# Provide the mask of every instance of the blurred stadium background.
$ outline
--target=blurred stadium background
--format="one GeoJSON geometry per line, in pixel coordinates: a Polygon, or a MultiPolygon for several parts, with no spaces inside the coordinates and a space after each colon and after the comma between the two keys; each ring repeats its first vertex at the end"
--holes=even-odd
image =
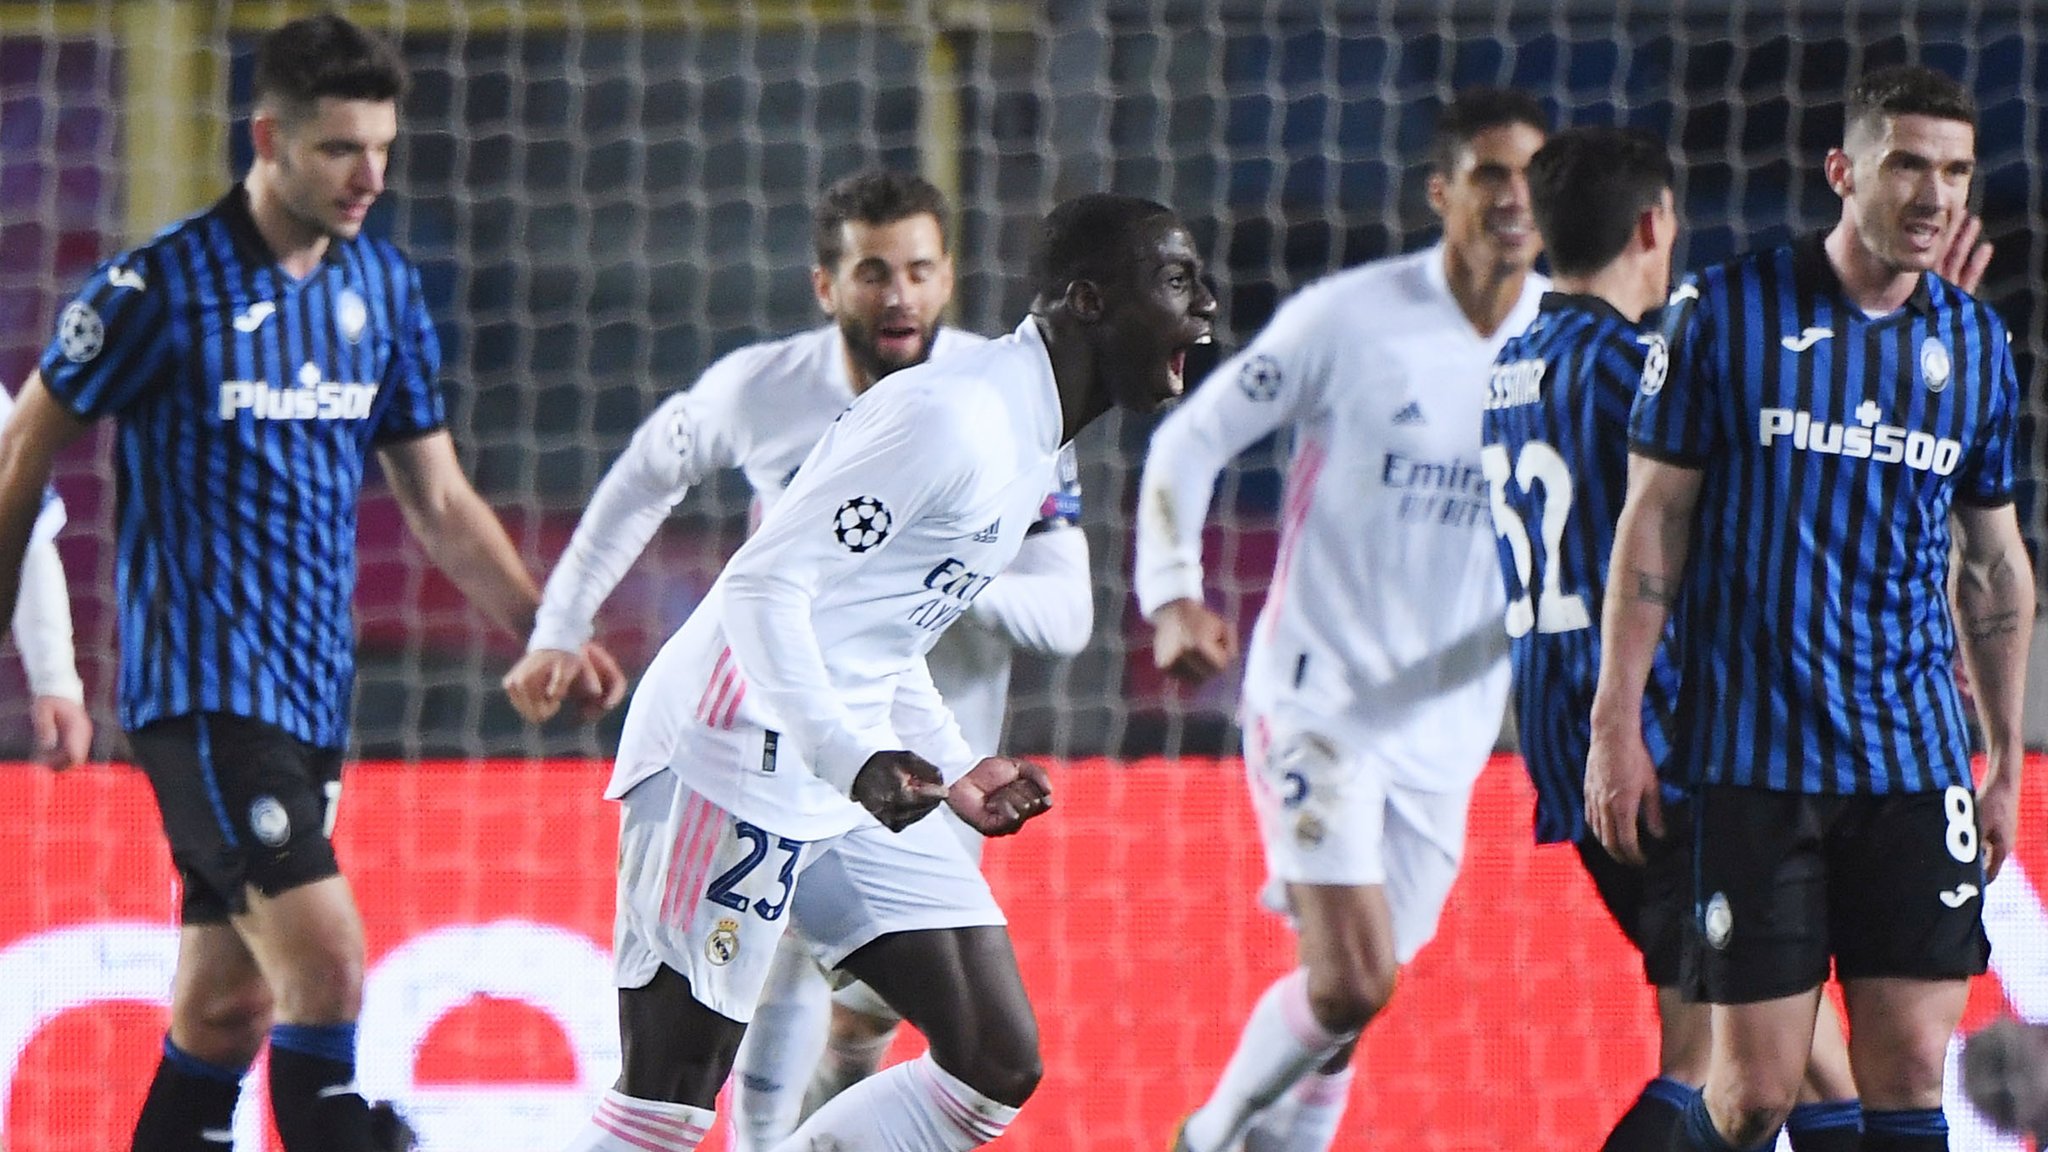
{"type": "MultiPolygon", "coordinates": [[[[2043,345],[2045,72],[2035,0],[1554,0],[1548,1],[1047,0],[1044,4],[874,0],[521,3],[395,0],[335,6],[396,36],[415,73],[388,195],[372,221],[422,263],[443,339],[457,443],[538,572],[560,551],[590,489],[640,418],[723,351],[817,322],[806,276],[810,197],[828,180],[869,164],[921,169],[954,197],[958,325],[993,334],[1016,323],[1029,225],[1059,197],[1099,187],[1150,195],[1180,208],[1212,261],[1226,336],[1246,340],[1292,290],[1328,271],[1429,241],[1421,159],[1436,108],[1459,86],[1508,83],[1540,94],[1564,123],[1627,122],[1663,133],[1680,160],[1687,265],[1830,223],[1837,203],[1818,175],[1849,77],[1910,58],[1960,75],[1982,102],[1980,207],[1998,251],[1985,291],[2018,335],[2023,378],[2033,382],[2043,345]]],[[[1185,695],[1159,682],[1128,589],[1129,506],[1147,428],[1114,416],[1083,437],[1085,523],[1096,558],[1096,639],[1071,663],[1020,666],[1010,729],[1015,750],[1069,759],[1077,797],[1030,853],[996,856],[1047,1022],[1053,1078],[1012,1141],[1036,1147],[1164,1146],[1165,1125],[1205,1087],[1248,1000],[1279,961],[1286,937],[1246,906],[1257,863],[1230,765],[1232,683],[1185,695]]],[[[513,939],[461,936],[477,924],[553,925],[515,948],[603,946],[608,922],[610,831],[591,776],[617,725],[522,727],[495,686],[522,641],[490,632],[404,538],[394,506],[373,491],[364,504],[357,754],[371,762],[343,833],[370,895],[373,957],[414,956],[428,937],[488,953],[513,939]]],[[[0,0],[0,379],[19,384],[71,288],[92,265],[220,193],[245,162],[249,51],[260,32],[313,4],[192,0],[0,0]]],[[[1445,930],[1387,1035],[1376,1035],[1345,1147],[1583,1147],[1647,1072],[1649,1051],[1626,960],[1569,866],[1528,852],[1517,768],[1505,759],[1491,772],[1475,817],[1473,859],[1445,930]]],[[[16,891],[0,909],[0,941],[39,993],[10,1006],[0,978],[0,1034],[20,1037],[0,1137],[13,1149],[106,1147],[152,1050],[168,880],[144,796],[116,769],[55,782],[21,769],[0,775],[0,802],[34,814],[0,838],[16,891]],[[79,963],[110,976],[65,992],[79,963]],[[81,953],[22,951],[59,936],[81,953]],[[105,1087],[93,1072],[141,1061],[105,1087]],[[103,999],[142,1007],[77,1013],[103,999]]],[[[410,1093],[429,1113],[423,1082],[519,1081],[535,1063],[596,1084],[609,996],[558,1034],[504,1006],[462,1017],[470,993],[516,1005],[541,994],[445,977],[451,1025],[420,1024],[410,1093]]],[[[636,667],[690,608],[745,531],[747,494],[736,475],[694,492],[601,617],[603,635],[636,667]]],[[[112,726],[111,477],[101,435],[69,454],[60,471],[81,661],[108,758],[125,752],[112,726]]],[[[1209,542],[1212,597],[1250,627],[1270,569],[1284,445],[1264,444],[1225,477],[1209,542]]],[[[1993,890],[2001,969],[1973,1002],[1973,1020],[2007,1005],[2048,1017],[2048,920],[2023,873],[1993,890]]],[[[2030,383],[2022,513],[2032,541],[2042,537],[2040,397],[2030,383]]],[[[0,670],[0,750],[26,749],[18,673],[0,670]]],[[[506,1147],[454,1110],[437,1147],[506,1147]]],[[[547,1096],[504,1088],[499,1108],[547,1096]]]]}

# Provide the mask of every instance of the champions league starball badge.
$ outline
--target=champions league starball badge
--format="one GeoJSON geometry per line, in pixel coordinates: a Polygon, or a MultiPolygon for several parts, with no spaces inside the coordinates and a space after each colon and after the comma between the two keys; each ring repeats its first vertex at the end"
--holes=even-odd
{"type": "Polygon", "coordinates": [[[871,496],[863,496],[846,501],[839,509],[834,520],[833,531],[836,539],[850,552],[863,553],[881,544],[887,537],[892,525],[892,515],[880,500],[871,496]]]}

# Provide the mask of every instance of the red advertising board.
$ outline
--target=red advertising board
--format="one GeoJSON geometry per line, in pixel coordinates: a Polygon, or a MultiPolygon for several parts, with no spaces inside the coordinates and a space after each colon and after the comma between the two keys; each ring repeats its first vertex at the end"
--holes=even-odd
{"type": "MultiPolygon", "coordinates": [[[[339,834],[345,864],[365,909],[370,950],[360,1078],[368,1094],[401,1100],[434,1150],[555,1150],[616,1072],[617,1047],[608,960],[616,815],[598,796],[605,769],[600,763],[361,764],[350,773],[339,834]]],[[[1234,762],[1084,762],[1062,768],[1058,811],[988,854],[1043,1024],[1047,1079],[1003,1145],[1034,1150],[1164,1148],[1173,1122],[1207,1091],[1253,998],[1291,961],[1286,927],[1253,903],[1263,868],[1234,762]]],[[[1370,1031],[1340,1148],[1591,1149],[1652,1069],[1655,1040],[1637,967],[1566,851],[1529,846],[1528,789],[1512,759],[1491,767],[1475,799],[1467,863],[1438,937],[1407,973],[1393,1008],[1370,1031]]],[[[77,1152],[122,1147],[159,1045],[175,939],[172,874],[142,778],[117,766],[55,776],[31,767],[0,767],[0,867],[8,879],[0,917],[0,1143],[14,1152],[77,1152]]],[[[2048,918],[2030,880],[2048,867],[2037,817],[2016,867],[1986,893],[1998,969],[1975,990],[1968,1026],[2008,1007],[2048,1018],[2048,918]]],[[[2009,1149],[1964,1108],[1951,1106],[1956,1149],[2009,1149]]],[[[276,1148],[263,1125],[259,1076],[246,1096],[240,1148],[276,1148]]],[[[2035,785],[2025,811],[2045,811],[2035,785]]]]}

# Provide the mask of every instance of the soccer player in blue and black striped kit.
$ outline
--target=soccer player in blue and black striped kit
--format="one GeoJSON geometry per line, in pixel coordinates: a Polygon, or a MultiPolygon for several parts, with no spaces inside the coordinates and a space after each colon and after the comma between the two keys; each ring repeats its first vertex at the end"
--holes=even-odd
{"type": "MultiPolygon", "coordinates": [[[[1529,163],[1530,197],[1554,278],[1534,323],[1501,349],[1488,392],[1482,453],[1507,596],[1520,750],[1536,792],[1536,837],[1543,843],[1572,843],[1604,904],[1643,958],[1644,974],[1656,993],[1660,1029],[1659,1070],[1601,1145],[1603,1152],[1664,1152],[1706,1073],[1710,1010],[1680,995],[1680,953],[1691,878],[1667,839],[1646,841],[1644,867],[1615,860],[1588,830],[1582,794],[1600,649],[1599,621],[1614,533],[1625,490],[1630,410],[1653,338],[1641,326],[1666,298],[1678,221],[1672,192],[1674,173],[1663,143],[1643,132],[1584,126],[1555,134],[1529,163]]],[[[1840,1030],[1825,1004],[1804,1092],[1787,1125],[1795,1152],[1856,1152],[1860,1120],[1840,1030]]],[[[1669,726],[1680,688],[1675,653],[1660,646],[1644,689],[1643,740],[1654,763],[1669,755],[1669,726]]]]}
{"type": "MultiPolygon", "coordinates": [[[[134,1135],[135,1152],[196,1152],[226,1148],[241,1077],[268,1038],[271,1111],[288,1152],[363,1152],[407,1146],[411,1134],[387,1107],[370,1108],[356,1088],[354,1054],[364,958],[363,926],[330,844],[354,675],[352,618],[357,494],[373,448],[409,525],[429,555],[495,623],[521,636],[531,628],[539,594],[501,526],[459,469],[436,380],[440,352],[415,269],[393,245],[360,234],[365,214],[382,189],[404,76],[392,48],[336,16],[287,23],[264,39],[256,56],[252,170],[223,200],[98,269],[60,316],[58,332],[0,437],[0,620],[13,608],[18,567],[54,451],[102,416],[117,422],[118,576],[122,645],[119,708],[135,757],[153,785],[184,892],[169,1036],[134,1135]]],[[[609,656],[587,648],[573,692],[590,703],[623,689],[609,656]]]]}
{"type": "Polygon", "coordinates": [[[1692,909],[1682,966],[1685,991],[1714,1006],[1705,1094],[1691,1104],[1674,1147],[1715,1152],[1764,1146],[1792,1108],[1829,965],[1845,990],[1852,1070],[1864,1104],[1864,1152],[1931,1152],[1948,1147],[1942,1101],[1945,1050],[1965,1005],[1968,978],[1987,969],[1982,890],[2014,843],[2021,755],[2021,703],[2035,586],[2011,501],[2019,393],[2006,330],[1989,308],[1933,273],[1964,217],[1975,157],[1975,105],[1958,83],[1925,68],[1872,72],[1849,95],[1843,146],[1828,153],[1825,172],[1844,209],[1833,230],[1701,272],[1673,294],[1633,404],[1629,486],[1610,571],[1585,799],[1595,834],[1619,859],[1640,860],[1640,826],[1670,834],[1692,873],[1692,909]],[[1664,775],[1688,790],[1685,818],[1665,822],[1639,716],[1652,657],[1675,609],[1681,685],[1664,775]],[[1973,790],[1969,737],[1952,664],[1958,645],[1975,687],[1989,764],[1973,790]],[[1949,602],[1951,516],[1960,533],[1953,608],[1949,602]]]}

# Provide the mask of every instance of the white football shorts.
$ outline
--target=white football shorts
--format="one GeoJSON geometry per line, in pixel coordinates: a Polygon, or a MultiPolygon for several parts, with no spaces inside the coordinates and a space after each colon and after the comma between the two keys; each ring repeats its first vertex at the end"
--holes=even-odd
{"type": "Polygon", "coordinates": [[[793,925],[828,968],[881,935],[904,931],[1005,924],[1005,917],[954,832],[931,816],[896,834],[870,820],[850,832],[811,845],[737,819],[687,786],[676,773],[664,770],[639,783],[623,797],[614,944],[614,983],[621,988],[643,987],[664,964],[688,978],[698,1001],[736,1022],[749,1022],[766,981],[779,939],[793,925]]]}
{"type": "Polygon", "coordinates": [[[949,813],[935,812],[895,834],[871,820],[829,842],[805,874],[794,905],[795,927],[824,966],[836,969],[846,957],[882,935],[910,931],[1005,925],[1007,921],[979,869],[953,828],[949,813]]]}
{"type": "Polygon", "coordinates": [[[1433,936],[1462,859],[1470,786],[1447,792],[1429,792],[1395,785],[1393,768],[1354,740],[1328,734],[1320,725],[1254,712],[1245,726],[1245,765],[1270,875],[1261,900],[1277,912],[1290,913],[1286,884],[1383,886],[1391,913],[1396,958],[1405,965],[1433,936]]]}

